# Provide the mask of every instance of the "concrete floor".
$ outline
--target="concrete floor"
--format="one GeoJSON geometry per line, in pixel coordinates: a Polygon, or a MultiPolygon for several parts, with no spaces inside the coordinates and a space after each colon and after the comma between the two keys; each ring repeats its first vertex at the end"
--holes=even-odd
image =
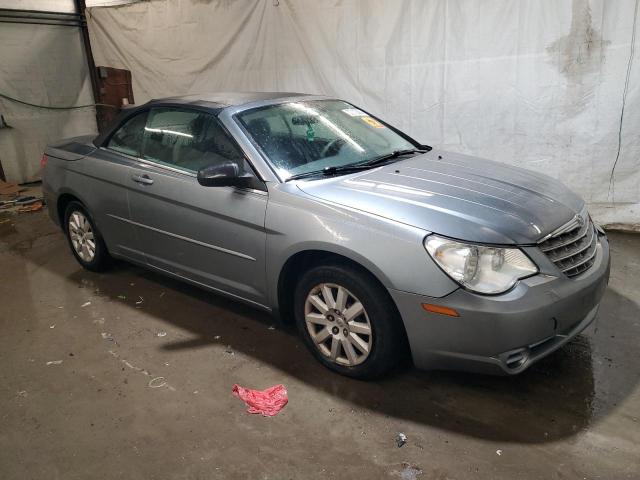
{"type": "Polygon", "coordinates": [[[0,327],[0,479],[82,479],[363,478],[444,479],[640,479],[640,235],[611,234],[613,253],[612,279],[601,308],[597,331],[590,337],[583,336],[517,378],[502,378],[456,373],[407,371],[382,381],[363,383],[332,374],[316,363],[298,338],[262,313],[124,263],[104,275],[83,271],[73,258],[60,231],[49,222],[46,212],[0,217],[0,327]],[[290,404],[274,419],[245,414],[244,405],[230,394],[233,383],[260,389],[283,382],[289,391],[290,404]],[[406,434],[409,442],[399,449],[393,441],[399,431],[406,434]]]}

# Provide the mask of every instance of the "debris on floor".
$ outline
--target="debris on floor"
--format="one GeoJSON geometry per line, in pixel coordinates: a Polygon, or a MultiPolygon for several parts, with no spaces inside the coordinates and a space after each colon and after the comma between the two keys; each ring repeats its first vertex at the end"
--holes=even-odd
{"type": "Polygon", "coordinates": [[[55,365],[59,365],[63,363],[63,361],[61,360],[57,360],[53,361],[50,361],[46,362],[47,367],[48,366],[55,365]]]}
{"type": "Polygon", "coordinates": [[[286,388],[281,384],[268,388],[262,391],[254,390],[242,387],[234,383],[232,390],[233,395],[244,401],[248,407],[247,412],[253,414],[261,414],[264,416],[274,416],[282,410],[288,402],[288,394],[286,388]]]}
{"type": "Polygon", "coordinates": [[[160,388],[166,386],[167,384],[165,377],[159,376],[160,377],[155,377],[150,380],[148,384],[149,388],[160,388]]]}
{"type": "Polygon", "coordinates": [[[30,195],[27,195],[23,196],[19,196],[14,199],[15,203],[18,205],[28,205],[36,202],[40,200],[34,196],[30,195]]]}
{"type": "MultiPolygon", "coordinates": [[[[112,350],[109,350],[108,353],[118,360],[126,367],[130,369],[140,373],[146,376],[149,380],[147,384],[149,388],[166,388],[171,391],[175,392],[177,389],[170,385],[167,380],[164,376],[154,376],[146,369],[135,365],[125,359],[120,357],[118,353],[112,350]]],[[[126,370],[123,366],[122,371],[126,370]]]]}
{"type": "Polygon", "coordinates": [[[14,195],[24,190],[24,188],[17,185],[18,184],[3,182],[5,181],[0,180],[0,195],[14,195]]]}
{"type": "Polygon", "coordinates": [[[35,202],[27,204],[23,206],[20,206],[17,211],[20,213],[25,213],[38,211],[42,209],[43,207],[43,202],[41,201],[35,201],[35,202]]]}
{"type": "Polygon", "coordinates": [[[7,200],[0,200],[0,208],[5,209],[12,207],[20,207],[17,212],[29,211],[33,211],[40,210],[44,203],[43,198],[30,195],[25,196],[16,196],[7,200]]]}
{"type": "Polygon", "coordinates": [[[403,463],[403,468],[400,472],[396,471],[391,473],[395,476],[399,476],[403,480],[415,480],[424,473],[423,470],[416,466],[407,463],[403,463]]]}
{"type": "Polygon", "coordinates": [[[496,454],[499,456],[503,455],[502,454],[502,450],[498,449],[497,451],[496,449],[496,454]]]}
{"type": "Polygon", "coordinates": [[[10,207],[15,206],[15,199],[5,200],[7,199],[3,200],[0,200],[0,209],[7,209],[10,207]]]}
{"type": "Polygon", "coordinates": [[[8,211],[16,213],[33,212],[41,210],[45,204],[40,186],[26,185],[18,185],[4,182],[0,180],[0,209],[4,211],[8,211]]]}
{"type": "Polygon", "coordinates": [[[91,302],[89,301],[81,305],[81,308],[83,308],[87,306],[91,305],[91,302]]]}
{"type": "Polygon", "coordinates": [[[160,331],[156,333],[156,336],[159,337],[164,337],[168,334],[167,333],[166,331],[160,331]]]}
{"type": "Polygon", "coordinates": [[[400,432],[396,437],[396,439],[395,439],[397,447],[399,448],[405,445],[407,441],[407,438],[405,434],[400,432]]]}

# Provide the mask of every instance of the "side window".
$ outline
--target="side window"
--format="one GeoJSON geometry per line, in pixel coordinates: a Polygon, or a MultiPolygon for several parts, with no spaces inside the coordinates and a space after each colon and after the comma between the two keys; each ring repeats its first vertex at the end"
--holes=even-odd
{"type": "Polygon", "coordinates": [[[143,158],[190,172],[195,172],[204,167],[228,161],[237,161],[246,172],[248,166],[242,153],[220,124],[215,116],[203,112],[168,108],[151,109],[144,132],[143,151],[143,158]]]}
{"type": "Polygon", "coordinates": [[[147,118],[147,111],[137,115],[130,119],[112,135],[107,146],[110,149],[126,154],[134,156],[139,156],[141,151],[144,131],[147,118]]]}

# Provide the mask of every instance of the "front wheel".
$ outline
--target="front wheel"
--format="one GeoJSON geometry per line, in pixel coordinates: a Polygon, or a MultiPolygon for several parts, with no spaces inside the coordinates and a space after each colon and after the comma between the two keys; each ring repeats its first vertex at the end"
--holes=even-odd
{"type": "Polygon", "coordinates": [[[385,289],[372,276],[353,268],[334,265],[316,267],[305,273],[297,287],[295,297],[295,312],[298,328],[307,345],[316,358],[327,367],[344,375],[357,378],[371,378],[383,375],[396,366],[407,351],[403,328],[395,307],[385,289]]]}

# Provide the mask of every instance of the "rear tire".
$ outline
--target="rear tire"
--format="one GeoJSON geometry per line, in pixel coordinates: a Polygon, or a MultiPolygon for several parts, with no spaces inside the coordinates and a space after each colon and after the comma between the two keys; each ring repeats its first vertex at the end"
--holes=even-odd
{"type": "Polygon", "coordinates": [[[295,289],[294,308],[297,327],[311,352],[324,366],[345,376],[362,379],[368,379],[383,376],[393,369],[405,358],[408,351],[404,330],[395,306],[384,287],[368,274],[355,268],[336,265],[317,266],[305,273],[295,289]]]}
{"type": "Polygon", "coordinates": [[[72,201],[66,206],[64,217],[64,230],[72,252],[78,262],[87,270],[98,272],[103,271],[109,266],[111,259],[102,237],[93,220],[82,204],[76,201],[72,201]]]}

